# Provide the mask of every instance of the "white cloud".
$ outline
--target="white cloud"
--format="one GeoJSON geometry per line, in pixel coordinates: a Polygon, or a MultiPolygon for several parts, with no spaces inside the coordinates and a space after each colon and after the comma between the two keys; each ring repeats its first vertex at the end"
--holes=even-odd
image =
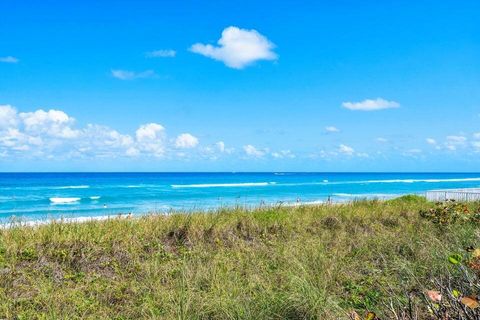
{"type": "Polygon", "coordinates": [[[223,151],[224,153],[226,149],[225,148],[225,143],[222,141],[220,141],[215,144],[215,145],[218,149],[219,151],[223,153],[223,151]]]}
{"type": "Polygon", "coordinates": [[[159,57],[163,58],[174,57],[176,56],[176,51],[171,49],[164,49],[162,50],[157,50],[151,51],[146,53],[146,56],[150,58],[155,58],[159,57]]]}
{"type": "Polygon", "coordinates": [[[140,72],[131,71],[115,69],[116,70],[111,70],[111,73],[113,77],[121,80],[131,80],[145,78],[151,78],[156,76],[155,72],[152,70],[148,70],[140,72]]]}
{"type": "Polygon", "coordinates": [[[83,132],[83,135],[92,138],[86,140],[95,140],[100,141],[101,144],[110,147],[120,148],[124,148],[131,147],[134,143],[134,139],[129,135],[122,134],[115,130],[105,126],[89,124],[83,132]]]}
{"type": "Polygon", "coordinates": [[[0,62],[7,63],[18,63],[19,61],[19,59],[15,57],[11,56],[6,56],[4,57],[0,57],[0,62]]]}
{"type": "Polygon", "coordinates": [[[472,141],[472,146],[474,147],[475,151],[480,151],[480,141],[474,141],[473,143],[472,141]]]}
{"type": "Polygon", "coordinates": [[[17,118],[17,111],[10,105],[0,105],[0,130],[6,128],[15,127],[17,124],[18,119],[17,118]]]}
{"type": "Polygon", "coordinates": [[[463,143],[467,140],[467,138],[463,136],[448,136],[446,137],[447,141],[454,143],[462,144],[463,143]]]}
{"type": "Polygon", "coordinates": [[[146,141],[154,140],[159,138],[163,136],[165,130],[164,127],[159,124],[154,123],[151,123],[143,125],[136,131],[136,136],[137,140],[141,142],[146,141]]]}
{"type": "Polygon", "coordinates": [[[243,148],[245,153],[249,156],[259,158],[264,156],[266,152],[258,149],[252,145],[245,145],[243,148]]]}
{"type": "Polygon", "coordinates": [[[422,150],[417,148],[412,148],[414,149],[409,149],[403,152],[402,155],[406,157],[410,157],[418,159],[423,157],[422,155],[423,151],[422,150]]]}
{"type": "Polygon", "coordinates": [[[191,51],[222,62],[229,67],[237,69],[241,69],[259,60],[277,60],[277,55],[273,50],[275,45],[264,36],[255,30],[241,29],[237,27],[231,26],[224,29],[222,33],[222,37],[218,40],[218,46],[207,44],[197,43],[191,46],[191,51]]]}
{"type": "Polygon", "coordinates": [[[182,133],[176,138],[175,142],[175,146],[178,148],[193,148],[197,146],[199,142],[198,138],[188,133],[182,133]]]}
{"type": "Polygon", "coordinates": [[[335,133],[340,132],[340,130],[334,126],[327,126],[326,128],[325,126],[325,131],[329,133],[335,133]]]}
{"type": "Polygon", "coordinates": [[[349,155],[353,155],[355,151],[352,147],[342,144],[341,143],[338,149],[338,152],[344,154],[349,155]]]}
{"type": "Polygon", "coordinates": [[[224,142],[222,141],[217,141],[219,142],[215,143],[215,146],[221,154],[222,153],[230,154],[234,152],[234,148],[227,148],[224,142]]]}
{"type": "MultiPolygon", "coordinates": [[[[30,112],[18,112],[12,105],[0,105],[0,157],[25,157],[47,159],[111,158],[124,157],[158,157],[172,159],[180,156],[177,148],[193,148],[199,144],[198,138],[185,132],[174,139],[168,139],[165,128],[157,123],[149,123],[140,125],[134,134],[125,134],[109,127],[97,124],[88,124],[82,127],[77,126],[75,119],[63,111],[54,109],[46,110],[40,109],[30,112]]],[[[210,154],[229,154],[233,152],[233,148],[227,148],[221,140],[212,146],[210,154]]],[[[188,158],[189,154],[183,152],[183,157],[188,158]]],[[[200,151],[197,155],[202,156],[200,151]]]]}
{"type": "Polygon", "coordinates": [[[156,156],[163,156],[165,149],[165,138],[166,140],[165,128],[159,124],[155,123],[150,123],[141,126],[136,132],[137,150],[146,152],[150,153],[156,156]]]}
{"type": "Polygon", "coordinates": [[[20,119],[22,119],[26,132],[35,135],[46,134],[53,137],[69,139],[78,137],[79,131],[71,128],[75,120],[67,115],[64,111],[54,110],[45,111],[41,109],[34,112],[22,113],[19,114],[20,119]]]}
{"type": "Polygon", "coordinates": [[[466,145],[467,139],[465,136],[460,136],[452,135],[446,137],[445,147],[449,150],[454,151],[458,149],[456,148],[463,147],[466,145]]]}
{"type": "Polygon", "coordinates": [[[434,139],[432,138],[428,138],[427,137],[426,142],[431,145],[436,145],[437,143],[438,142],[434,139]]]}
{"type": "Polygon", "coordinates": [[[378,137],[377,139],[376,137],[376,141],[380,143],[387,143],[388,141],[388,139],[382,137],[378,137]]]}
{"type": "Polygon", "coordinates": [[[273,155],[271,156],[278,159],[285,158],[295,158],[296,156],[289,150],[283,150],[278,152],[274,152],[270,155],[273,155]]]}
{"type": "Polygon", "coordinates": [[[375,99],[367,99],[363,101],[359,102],[343,102],[342,105],[346,109],[358,111],[374,111],[378,110],[396,108],[400,107],[400,103],[393,101],[388,101],[382,98],[375,99]]]}
{"type": "Polygon", "coordinates": [[[115,130],[108,127],[94,124],[90,124],[81,130],[81,136],[75,147],[76,155],[82,157],[92,157],[96,156],[113,157],[124,155],[132,156],[132,150],[135,149],[135,141],[130,135],[122,134],[115,130]]]}

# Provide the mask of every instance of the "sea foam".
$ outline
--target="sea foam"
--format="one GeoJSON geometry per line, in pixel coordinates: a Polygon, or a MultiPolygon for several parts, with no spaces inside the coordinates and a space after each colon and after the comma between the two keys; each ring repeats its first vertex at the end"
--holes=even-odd
{"type": "Polygon", "coordinates": [[[65,204],[77,202],[81,200],[81,198],[75,197],[53,197],[49,199],[53,204],[65,204]]]}

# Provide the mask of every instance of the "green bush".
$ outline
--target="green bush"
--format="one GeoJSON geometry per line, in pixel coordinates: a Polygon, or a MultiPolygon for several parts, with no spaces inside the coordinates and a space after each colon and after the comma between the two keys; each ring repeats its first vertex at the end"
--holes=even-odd
{"type": "Polygon", "coordinates": [[[440,202],[436,203],[434,207],[425,210],[421,210],[420,213],[421,216],[437,224],[444,225],[450,224],[458,222],[480,222],[480,210],[477,205],[477,208],[473,208],[465,203],[461,203],[454,200],[448,200],[444,202],[440,202]]]}

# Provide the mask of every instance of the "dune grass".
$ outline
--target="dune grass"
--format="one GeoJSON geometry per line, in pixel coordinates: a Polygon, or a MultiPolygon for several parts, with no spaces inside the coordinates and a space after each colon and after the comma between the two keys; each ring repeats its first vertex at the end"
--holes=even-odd
{"type": "Polygon", "coordinates": [[[433,206],[421,198],[411,196],[389,201],[363,201],[340,205],[267,208],[253,210],[227,209],[212,213],[181,214],[67,224],[57,223],[36,227],[17,227],[0,230],[0,318],[31,319],[276,319],[347,319],[350,311],[374,310],[380,318],[389,319],[389,306],[403,303],[407,292],[428,287],[431,279],[447,272],[449,255],[471,245],[480,246],[478,229],[474,224],[448,225],[440,228],[419,215],[419,210],[433,206]]]}

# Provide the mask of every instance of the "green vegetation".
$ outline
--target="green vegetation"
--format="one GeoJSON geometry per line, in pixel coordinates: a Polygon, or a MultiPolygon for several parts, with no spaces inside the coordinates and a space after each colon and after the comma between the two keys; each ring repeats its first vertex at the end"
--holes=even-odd
{"type": "MultiPolygon", "coordinates": [[[[141,318],[162,319],[349,319],[354,310],[363,318],[367,311],[372,311],[381,319],[393,319],[404,311],[411,302],[410,294],[436,288],[435,279],[456,278],[459,261],[480,245],[479,232],[476,219],[454,219],[448,224],[444,218],[435,220],[434,205],[419,197],[408,196],[390,201],[362,201],[341,205],[264,208],[255,210],[227,209],[212,213],[178,214],[78,223],[57,223],[36,227],[17,227],[0,230],[0,318],[29,319],[137,319],[141,318]]],[[[426,305],[418,307],[418,313],[431,314],[426,305]]],[[[470,211],[476,211],[479,204],[469,204],[470,211]]]]}

